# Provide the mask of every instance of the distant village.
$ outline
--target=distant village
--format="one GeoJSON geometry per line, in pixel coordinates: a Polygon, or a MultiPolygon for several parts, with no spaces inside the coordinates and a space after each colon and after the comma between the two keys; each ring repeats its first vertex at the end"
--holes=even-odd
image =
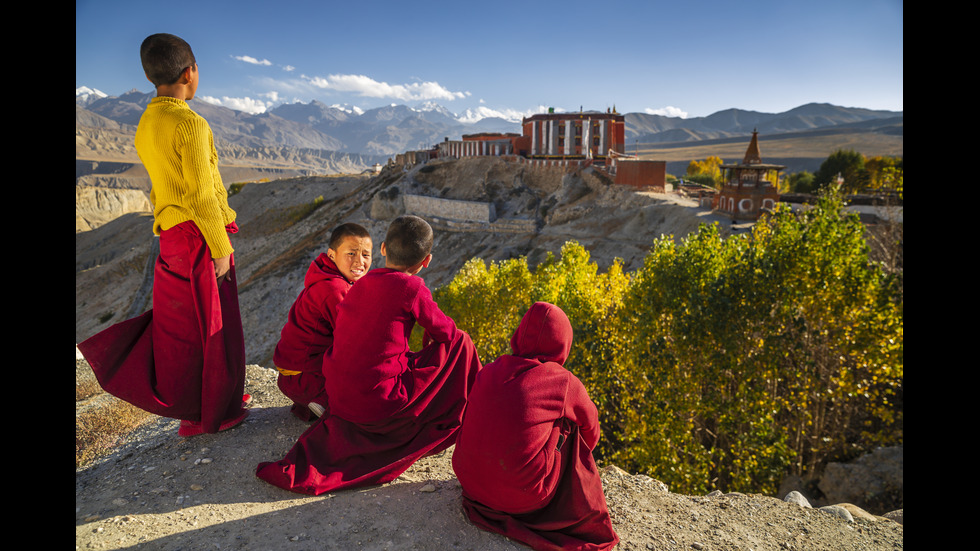
{"type": "MultiPolygon", "coordinates": [[[[606,111],[584,111],[564,113],[547,112],[522,119],[522,133],[484,133],[463,135],[461,140],[445,140],[429,150],[409,151],[398,155],[389,161],[389,165],[411,166],[432,160],[480,156],[495,156],[536,165],[582,169],[590,166],[602,171],[617,184],[663,193],[675,191],[673,184],[666,182],[666,161],[646,160],[625,153],[625,117],[613,108],[606,111]]],[[[777,186],[780,171],[786,166],[762,163],[757,134],[754,130],[742,163],[721,165],[724,185],[718,190],[695,184],[680,184],[678,191],[697,198],[701,206],[740,221],[756,220],[764,210],[772,209],[780,199],[777,186]]]]}

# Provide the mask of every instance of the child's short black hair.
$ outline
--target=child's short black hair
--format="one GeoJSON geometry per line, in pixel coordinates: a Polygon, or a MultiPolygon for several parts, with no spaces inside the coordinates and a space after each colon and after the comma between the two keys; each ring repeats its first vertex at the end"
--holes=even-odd
{"type": "Polygon", "coordinates": [[[158,33],[147,37],[141,45],[140,54],[142,65],[147,77],[156,87],[176,83],[185,69],[196,64],[196,60],[189,44],[182,39],[172,34],[158,33]]]}
{"type": "Polygon", "coordinates": [[[386,256],[388,262],[392,265],[402,267],[411,267],[422,261],[431,252],[433,243],[433,232],[429,224],[422,218],[412,215],[404,215],[397,218],[390,224],[385,238],[386,256]]]}
{"type": "Polygon", "coordinates": [[[346,223],[335,228],[331,234],[328,247],[336,251],[346,237],[367,238],[371,238],[370,233],[361,225],[354,223],[346,223]]]}

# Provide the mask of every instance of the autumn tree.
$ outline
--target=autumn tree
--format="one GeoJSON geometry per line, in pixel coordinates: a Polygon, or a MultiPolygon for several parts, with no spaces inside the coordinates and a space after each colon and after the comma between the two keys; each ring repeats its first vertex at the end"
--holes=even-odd
{"type": "Polygon", "coordinates": [[[710,185],[716,186],[722,183],[722,175],[720,167],[724,162],[720,157],[714,156],[710,156],[703,161],[693,160],[689,163],[687,170],[687,178],[691,180],[710,185]]]}
{"type": "Polygon", "coordinates": [[[846,193],[853,193],[867,188],[870,182],[868,172],[865,166],[865,157],[857,151],[840,149],[834,152],[823,162],[814,176],[814,183],[818,188],[823,188],[830,184],[836,184],[839,177],[843,179],[842,191],[846,193]]]}
{"type": "Polygon", "coordinates": [[[636,413],[625,412],[622,447],[608,451],[609,460],[672,482],[692,492],[718,489],[773,492],[786,471],[808,474],[829,460],[843,458],[886,442],[902,441],[902,301],[894,280],[868,261],[868,250],[858,218],[844,214],[838,195],[824,196],[817,208],[797,214],[782,206],[758,222],[750,235],[722,238],[715,227],[705,227],[678,244],[666,237],[656,242],[641,270],[634,274],[615,333],[625,336],[626,342],[615,354],[614,368],[630,378],[631,403],[645,405],[636,413]]]}
{"type": "Polygon", "coordinates": [[[814,192],[816,188],[814,184],[814,174],[807,171],[802,171],[790,174],[786,177],[787,185],[789,191],[799,193],[810,193],[814,192]]]}
{"type": "Polygon", "coordinates": [[[893,191],[903,194],[903,157],[897,157],[875,156],[866,160],[865,166],[869,176],[869,184],[872,189],[882,191],[893,191]]]}

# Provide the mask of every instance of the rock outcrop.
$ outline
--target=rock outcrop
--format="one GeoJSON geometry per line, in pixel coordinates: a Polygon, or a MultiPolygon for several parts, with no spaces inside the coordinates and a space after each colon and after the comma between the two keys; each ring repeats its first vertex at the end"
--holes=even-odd
{"type": "Polygon", "coordinates": [[[903,446],[879,448],[848,463],[833,462],[827,465],[817,485],[828,503],[846,502],[853,503],[868,510],[890,510],[894,508],[903,508],[904,500],[903,475],[904,467],[903,446]]]}

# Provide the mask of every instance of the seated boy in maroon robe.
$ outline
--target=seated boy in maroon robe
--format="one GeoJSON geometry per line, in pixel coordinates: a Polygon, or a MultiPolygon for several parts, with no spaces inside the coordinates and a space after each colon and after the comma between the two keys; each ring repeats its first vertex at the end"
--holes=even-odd
{"type": "Polygon", "coordinates": [[[325,492],[392,481],[421,457],[445,450],[455,442],[469,392],[481,365],[471,338],[438,308],[423,280],[415,274],[431,263],[432,228],[418,216],[401,216],[391,223],[381,250],[387,267],[370,271],[353,286],[338,307],[332,348],[324,357],[323,367],[330,410],[303,433],[282,461],[261,463],[255,474],[269,483],[299,493],[318,495],[325,492]],[[408,348],[409,335],[417,322],[424,329],[423,348],[415,353],[408,348]]]}
{"type": "Polygon", "coordinates": [[[290,411],[304,422],[322,416],[328,407],[322,368],[324,353],[332,346],[337,307],[354,282],[367,273],[371,265],[373,245],[369,232],[359,224],[347,223],[339,226],[332,232],[326,253],[321,253],[311,264],[305,276],[304,287],[291,308],[273,356],[273,361],[279,373],[277,383],[281,391],[295,403],[290,411]]]}
{"type": "Polygon", "coordinates": [[[476,526],[510,537],[539,550],[606,550],[619,542],[611,523],[599,475],[591,453],[599,438],[597,411],[580,380],[563,367],[572,345],[572,326],[563,311],[554,305],[538,301],[526,313],[511,339],[512,355],[504,355],[482,369],[470,394],[469,402],[453,455],[453,467],[462,488],[464,511],[476,526]]]}

